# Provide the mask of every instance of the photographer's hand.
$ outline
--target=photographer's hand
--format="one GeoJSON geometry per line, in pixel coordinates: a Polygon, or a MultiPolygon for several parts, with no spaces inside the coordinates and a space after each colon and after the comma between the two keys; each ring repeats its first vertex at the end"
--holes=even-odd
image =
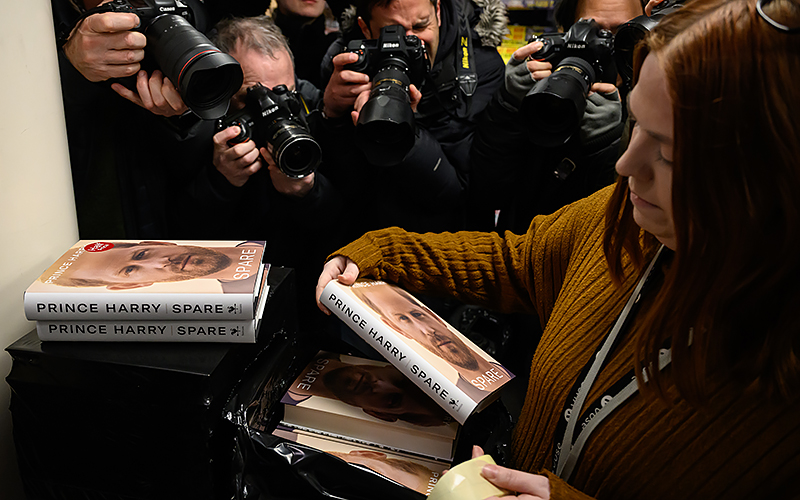
{"type": "Polygon", "coordinates": [[[537,81],[547,78],[551,74],[552,66],[549,62],[528,59],[530,56],[540,50],[543,46],[542,42],[537,41],[520,48],[514,52],[505,69],[505,92],[503,96],[506,103],[518,110],[523,99],[533,87],[537,81]]]}
{"type": "Polygon", "coordinates": [[[213,156],[213,164],[222,175],[234,186],[241,187],[248,181],[250,177],[262,168],[262,163],[259,159],[260,153],[252,139],[229,147],[228,142],[236,137],[240,132],[239,127],[233,126],[225,129],[214,135],[213,140],[214,147],[213,156]]]}
{"type": "Polygon", "coordinates": [[[352,108],[357,98],[361,93],[371,89],[371,83],[369,78],[366,74],[344,69],[346,65],[358,61],[358,54],[346,52],[333,57],[334,70],[330,80],[325,89],[323,101],[325,115],[331,118],[338,118],[346,115],[352,108]]]}
{"type": "Polygon", "coordinates": [[[169,79],[164,77],[160,70],[155,70],[149,79],[145,71],[140,70],[137,76],[136,88],[137,92],[131,90],[118,83],[114,83],[110,86],[119,95],[157,115],[168,117],[182,114],[188,110],[178,91],[169,79]]]}
{"type": "Polygon", "coordinates": [[[314,178],[315,176],[313,172],[302,178],[292,178],[283,173],[277,165],[269,150],[262,147],[260,151],[262,157],[266,162],[268,166],[268,171],[273,185],[278,192],[287,196],[302,198],[310,192],[314,185],[314,178]]]}
{"type": "Polygon", "coordinates": [[[355,262],[348,258],[338,255],[329,260],[324,266],[323,270],[319,278],[315,291],[317,307],[325,314],[330,315],[331,313],[320,301],[323,289],[329,282],[335,279],[345,285],[351,285],[355,282],[359,275],[360,271],[355,262]]]}
{"type": "Polygon", "coordinates": [[[110,78],[119,78],[134,75],[140,68],[140,62],[143,58],[146,38],[142,33],[129,31],[139,25],[139,18],[135,14],[109,12],[89,16],[74,28],[64,46],[64,53],[72,65],[88,80],[94,82],[104,81],[110,78]]]}
{"type": "MultiPolygon", "coordinates": [[[[351,113],[351,117],[354,125],[357,123],[360,111],[369,98],[370,92],[369,90],[360,93],[354,104],[354,109],[351,113]]],[[[415,85],[411,84],[409,87],[410,101],[412,112],[416,112],[418,104],[421,100],[422,96],[421,92],[417,89],[415,85]]]]}
{"type": "Polygon", "coordinates": [[[666,0],[649,0],[644,9],[644,11],[645,15],[649,17],[652,15],[652,11],[654,7],[664,2],[666,0]]]}

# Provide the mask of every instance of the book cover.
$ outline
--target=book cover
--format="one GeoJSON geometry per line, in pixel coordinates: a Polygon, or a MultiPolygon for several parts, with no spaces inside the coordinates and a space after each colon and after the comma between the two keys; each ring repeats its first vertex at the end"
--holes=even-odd
{"type": "Polygon", "coordinates": [[[327,283],[320,301],[349,327],[396,367],[461,424],[473,413],[482,409],[498,397],[500,388],[514,378],[513,374],[409,293],[396,285],[374,280],[359,280],[351,286],[345,286],[334,280],[327,283]]]}
{"type": "Polygon", "coordinates": [[[28,320],[174,320],[253,320],[255,316],[259,287],[269,266],[262,264],[265,241],[146,241],[124,240],[109,242],[81,240],[64,253],[24,292],[24,310],[28,320]]]}
{"type": "Polygon", "coordinates": [[[162,320],[117,321],[103,320],[77,321],[51,321],[41,320],[36,322],[37,335],[41,341],[93,341],[108,342],[112,341],[127,342],[139,341],[156,342],[211,342],[234,343],[254,343],[256,342],[268,294],[267,273],[262,278],[255,318],[242,320],[189,321],[185,320],[162,320]]]}
{"type": "Polygon", "coordinates": [[[387,450],[324,437],[299,430],[278,426],[272,434],[284,439],[304,445],[335,456],[355,466],[367,468],[387,478],[423,494],[428,495],[444,472],[449,468],[449,464],[387,450]]]}
{"type": "Polygon", "coordinates": [[[458,424],[440,407],[433,402],[390,363],[321,351],[292,383],[282,399],[284,414],[281,425],[349,441],[448,461],[452,459],[459,428],[458,424]]]}

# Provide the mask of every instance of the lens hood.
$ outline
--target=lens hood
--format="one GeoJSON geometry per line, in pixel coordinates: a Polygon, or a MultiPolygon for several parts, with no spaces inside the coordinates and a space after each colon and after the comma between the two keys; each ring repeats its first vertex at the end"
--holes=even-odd
{"type": "Polygon", "coordinates": [[[243,75],[240,64],[228,54],[223,53],[187,21],[178,15],[162,15],[155,19],[146,30],[148,48],[162,71],[178,89],[187,107],[201,118],[211,120],[223,117],[227,111],[230,99],[239,89],[243,81],[243,75]]]}

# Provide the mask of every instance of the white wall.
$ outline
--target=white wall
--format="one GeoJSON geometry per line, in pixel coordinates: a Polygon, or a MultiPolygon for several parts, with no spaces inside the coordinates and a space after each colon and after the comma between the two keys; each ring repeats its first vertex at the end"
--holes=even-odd
{"type": "Polygon", "coordinates": [[[11,414],[9,410],[10,388],[4,380],[11,368],[11,357],[3,349],[32,329],[33,324],[24,318],[21,292],[78,238],[59,81],[49,0],[0,0],[0,378],[0,497],[4,500],[24,500],[13,446],[11,414]]]}

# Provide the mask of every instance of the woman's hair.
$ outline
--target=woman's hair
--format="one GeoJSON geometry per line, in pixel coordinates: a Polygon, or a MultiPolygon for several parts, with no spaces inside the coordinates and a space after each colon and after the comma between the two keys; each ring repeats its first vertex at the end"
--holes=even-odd
{"type": "MultiPolygon", "coordinates": [[[[781,32],[756,13],[756,0],[693,0],[658,24],[636,52],[634,64],[637,73],[648,53],[657,57],[666,77],[674,114],[672,203],[676,240],[675,254],[663,286],[635,330],[638,366],[657,366],[658,350],[668,343],[672,345],[672,379],[685,399],[701,403],[707,394],[706,379],[718,369],[743,376],[741,383],[786,396],[799,389],[800,315],[793,308],[800,304],[800,201],[800,35],[781,32]]],[[[619,283],[625,274],[624,253],[640,270],[655,241],[650,235],[643,236],[633,220],[627,178],[619,178],[607,209],[604,247],[613,278],[619,283]]],[[[775,0],[763,6],[765,14],[790,28],[800,25],[800,5],[794,0],[775,0]]],[[[648,368],[656,383],[645,384],[664,396],[667,382],[648,368]]]]}

